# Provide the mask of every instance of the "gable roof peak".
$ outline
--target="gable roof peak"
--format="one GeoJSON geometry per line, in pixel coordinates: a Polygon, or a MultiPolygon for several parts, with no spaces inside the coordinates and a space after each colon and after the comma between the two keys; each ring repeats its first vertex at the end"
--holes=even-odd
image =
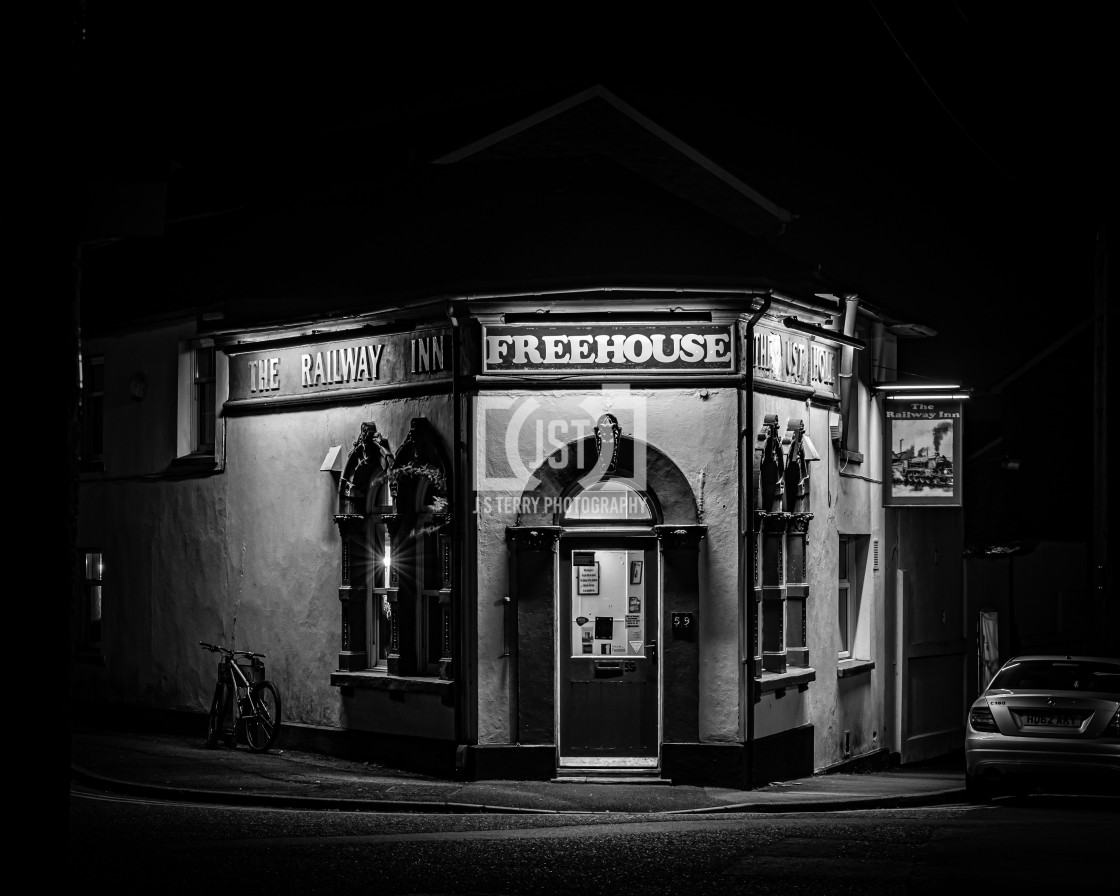
{"type": "Polygon", "coordinates": [[[571,96],[434,160],[434,164],[453,164],[481,154],[503,143],[559,118],[566,113],[598,100],[603,102],[651,136],[709,174],[740,195],[783,226],[796,218],[794,214],[768,199],[623,100],[601,84],[595,84],[571,96]]]}

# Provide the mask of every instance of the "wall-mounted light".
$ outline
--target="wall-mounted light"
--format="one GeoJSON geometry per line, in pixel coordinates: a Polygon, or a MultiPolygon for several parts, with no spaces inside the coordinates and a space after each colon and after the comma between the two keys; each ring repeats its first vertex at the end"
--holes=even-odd
{"type": "Polygon", "coordinates": [[[872,387],[874,391],[882,393],[894,392],[967,391],[960,383],[940,383],[934,382],[906,383],[889,382],[891,383],[875,383],[872,387]]]}
{"type": "Polygon", "coordinates": [[[866,345],[863,341],[836,331],[828,329],[819,325],[802,322],[795,317],[787,317],[783,319],[784,327],[791,330],[825,338],[853,348],[859,350],[865,349],[866,345]]]}
{"type": "Polygon", "coordinates": [[[872,393],[881,394],[884,400],[902,400],[906,401],[917,400],[955,399],[962,400],[970,398],[972,390],[957,383],[947,383],[926,382],[922,383],[875,383],[872,387],[872,393]]]}
{"type": "Polygon", "coordinates": [[[320,467],[320,471],[329,471],[333,473],[342,473],[343,465],[342,445],[330,447],[320,467]]]}
{"type": "Polygon", "coordinates": [[[815,446],[810,438],[808,432],[802,434],[802,454],[806,462],[820,461],[821,457],[815,446]]]}
{"type": "Polygon", "coordinates": [[[966,400],[970,398],[970,391],[950,392],[927,391],[919,393],[898,393],[886,394],[882,396],[884,400],[903,401],[959,400],[966,400]]]}

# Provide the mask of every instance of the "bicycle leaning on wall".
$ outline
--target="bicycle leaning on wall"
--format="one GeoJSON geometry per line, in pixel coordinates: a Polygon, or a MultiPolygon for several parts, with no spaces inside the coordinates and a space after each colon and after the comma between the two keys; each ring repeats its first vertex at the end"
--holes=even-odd
{"type": "Polygon", "coordinates": [[[206,747],[215,748],[224,733],[228,743],[236,744],[239,722],[249,748],[255,752],[265,752],[273,745],[279,733],[281,721],[281,704],[279,694],[275,686],[265,679],[264,655],[248,651],[235,650],[199,641],[200,646],[212,652],[219,652],[218,678],[209,714],[206,747]]]}

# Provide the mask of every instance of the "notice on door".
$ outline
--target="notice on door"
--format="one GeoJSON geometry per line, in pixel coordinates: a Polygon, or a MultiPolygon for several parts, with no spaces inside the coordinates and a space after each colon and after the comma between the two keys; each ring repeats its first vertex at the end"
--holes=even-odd
{"type": "Polygon", "coordinates": [[[600,594],[600,566],[597,561],[593,564],[588,566],[581,566],[577,567],[578,572],[577,585],[579,595],[584,596],[592,596],[600,594]]]}
{"type": "Polygon", "coordinates": [[[572,656],[645,656],[645,629],[647,624],[643,608],[648,612],[643,599],[647,585],[645,581],[636,581],[633,572],[635,562],[643,562],[643,552],[620,550],[572,551],[570,606],[572,656]]]}

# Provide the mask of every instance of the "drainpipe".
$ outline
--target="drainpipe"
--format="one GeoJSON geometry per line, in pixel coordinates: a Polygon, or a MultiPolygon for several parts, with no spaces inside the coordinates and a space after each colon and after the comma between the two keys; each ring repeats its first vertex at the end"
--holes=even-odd
{"type": "Polygon", "coordinates": [[[449,301],[445,309],[451,326],[452,343],[451,358],[452,371],[451,396],[453,409],[452,462],[453,496],[451,531],[455,560],[452,567],[452,626],[455,645],[454,678],[455,708],[455,729],[457,745],[456,766],[464,771],[468,746],[471,742],[470,671],[472,667],[471,634],[473,626],[468,624],[465,565],[467,552],[466,539],[470,528],[464,524],[469,510],[467,503],[468,492],[463,481],[464,466],[462,459],[465,443],[463,437],[460,384],[462,352],[462,327],[461,312],[449,301]]]}
{"type": "MultiPolygon", "coordinates": [[[[753,651],[750,634],[755,624],[754,619],[757,614],[753,591],[755,550],[740,534],[741,544],[740,561],[743,601],[748,616],[746,646],[748,655],[740,663],[746,670],[745,694],[746,704],[746,787],[751,788],[757,785],[754,747],[756,687],[753,671],[753,651]]],[[[739,402],[740,412],[747,418],[739,420],[740,443],[739,460],[740,482],[751,483],[754,445],[753,402],[753,331],[756,324],[769,309],[772,302],[772,292],[767,292],[762,298],[759,308],[747,321],[746,332],[747,356],[744,363],[744,376],[745,402],[739,402]]],[[[750,539],[753,532],[753,498],[742,507],[743,518],[740,527],[750,539]]],[[[744,487],[741,494],[753,494],[748,487],[744,487]]]]}
{"type": "MultiPolygon", "coordinates": [[[[858,446],[858,409],[855,404],[855,397],[859,393],[853,393],[853,373],[855,348],[848,346],[841,346],[840,380],[840,403],[842,427],[840,446],[841,450],[846,449],[851,443],[848,433],[852,431],[856,433],[858,446]]],[[[859,297],[855,294],[846,294],[843,298],[844,304],[842,333],[847,336],[855,336],[859,297]]]]}

